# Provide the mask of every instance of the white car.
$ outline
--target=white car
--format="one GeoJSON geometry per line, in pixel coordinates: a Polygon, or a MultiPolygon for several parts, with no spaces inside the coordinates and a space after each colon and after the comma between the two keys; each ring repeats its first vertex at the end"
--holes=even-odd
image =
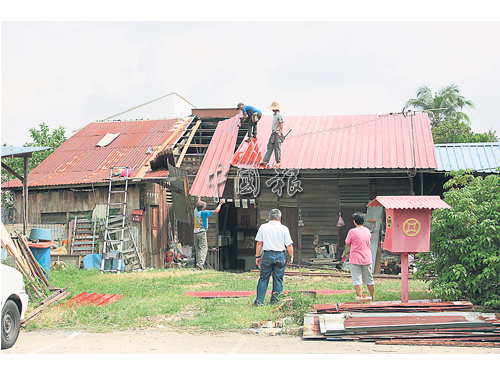
{"type": "MultiPolygon", "coordinates": [[[[1,263],[1,329],[1,348],[6,349],[11,347],[16,343],[21,326],[20,325],[21,319],[23,319],[28,305],[28,295],[25,293],[23,275],[15,269],[1,263]]],[[[1,248],[1,261],[3,262],[7,257],[7,251],[1,248]]]]}

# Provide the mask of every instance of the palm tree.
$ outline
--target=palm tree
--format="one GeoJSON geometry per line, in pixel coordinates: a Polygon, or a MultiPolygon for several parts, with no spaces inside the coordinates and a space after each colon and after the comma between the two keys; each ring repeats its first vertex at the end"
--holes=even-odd
{"type": "Polygon", "coordinates": [[[405,106],[405,109],[409,107],[427,112],[431,121],[431,126],[433,127],[439,124],[453,120],[461,120],[470,123],[470,119],[469,116],[461,111],[463,107],[469,107],[475,109],[474,105],[470,100],[466,100],[464,96],[460,94],[459,88],[454,83],[433,94],[429,87],[425,86],[421,86],[417,91],[417,95],[415,99],[409,99],[405,106]]]}

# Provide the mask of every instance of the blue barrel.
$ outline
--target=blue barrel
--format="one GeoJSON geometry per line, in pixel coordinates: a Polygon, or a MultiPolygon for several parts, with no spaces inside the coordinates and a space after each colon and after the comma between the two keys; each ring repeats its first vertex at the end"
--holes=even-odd
{"type": "Polygon", "coordinates": [[[32,252],[35,258],[41,266],[46,277],[49,278],[50,264],[50,247],[45,248],[33,247],[29,247],[32,252]]]}

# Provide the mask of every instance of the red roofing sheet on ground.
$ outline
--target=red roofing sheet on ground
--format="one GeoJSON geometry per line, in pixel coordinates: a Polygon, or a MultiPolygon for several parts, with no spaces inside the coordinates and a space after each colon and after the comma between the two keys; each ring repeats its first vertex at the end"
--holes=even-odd
{"type": "Polygon", "coordinates": [[[100,306],[103,306],[107,304],[112,303],[117,301],[123,297],[123,295],[114,294],[108,295],[110,294],[105,294],[89,293],[83,292],[65,302],[64,305],[75,306],[85,304],[92,304],[100,306]]]}
{"type": "MultiPolygon", "coordinates": [[[[184,296],[197,297],[203,298],[232,297],[246,297],[251,296],[256,294],[256,291],[191,291],[185,293],[184,296]]],[[[319,295],[341,294],[350,293],[354,293],[354,290],[312,290],[310,291],[299,291],[302,292],[313,292],[319,295]]],[[[284,290],[282,293],[287,294],[291,291],[288,290],[284,290]]],[[[267,291],[267,294],[271,294],[271,291],[267,291]]]]}
{"type": "Polygon", "coordinates": [[[372,316],[368,317],[347,317],[344,323],[344,328],[357,327],[391,326],[408,325],[422,325],[440,323],[469,322],[467,318],[459,315],[441,316],[434,316],[431,315],[427,316],[386,316],[376,317],[372,316]]]}

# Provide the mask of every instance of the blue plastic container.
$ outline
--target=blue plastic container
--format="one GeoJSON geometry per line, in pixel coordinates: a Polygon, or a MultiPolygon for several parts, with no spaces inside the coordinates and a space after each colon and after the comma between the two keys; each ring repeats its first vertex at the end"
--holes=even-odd
{"type": "Polygon", "coordinates": [[[50,264],[50,247],[44,248],[34,247],[30,247],[30,249],[41,267],[47,279],[49,278],[50,264]]]}
{"type": "Polygon", "coordinates": [[[32,240],[39,240],[52,241],[51,229],[36,228],[32,228],[30,234],[29,238],[32,240]]]}
{"type": "MultiPolygon", "coordinates": [[[[102,254],[91,254],[83,257],[83,264],[84,268],[89,270],[93,268],[101,269],[102,254]]],[[[104,263],[104,270],[110,270],[110,266],[113,271],[117,271],[118,261],[116,260],[106,259],[104,263]]],[[[121,266],[120,270],[123,271],[124,269],[124,262],[122,258],[121,266]]]]}

